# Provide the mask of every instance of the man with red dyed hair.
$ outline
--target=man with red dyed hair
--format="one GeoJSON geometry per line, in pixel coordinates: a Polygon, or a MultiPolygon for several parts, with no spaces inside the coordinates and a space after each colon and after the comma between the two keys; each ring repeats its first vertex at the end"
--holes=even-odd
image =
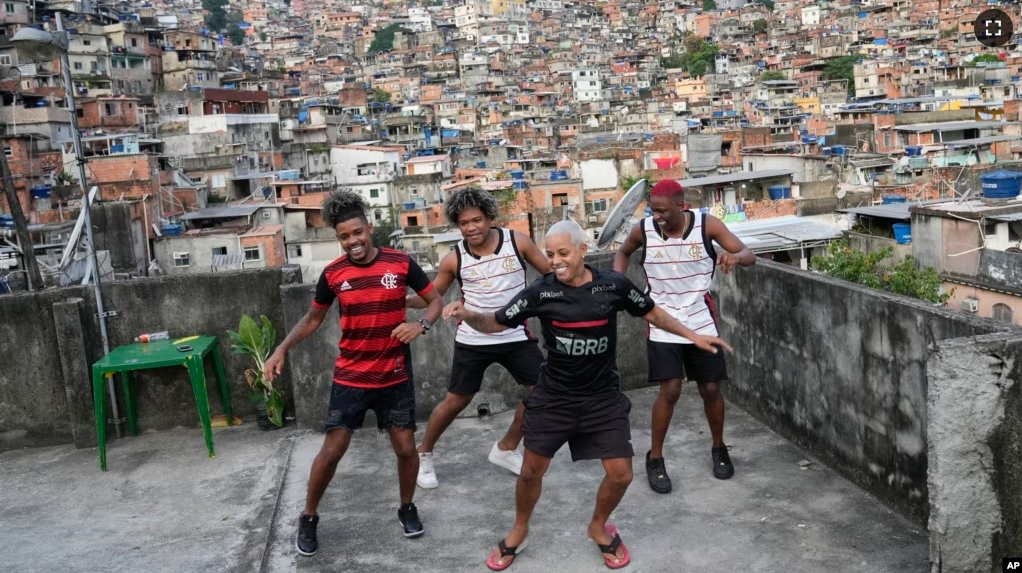
{"type": "MultiPolygon", "coordinates": [[[[682,187],[674,180],[664,180],[653,186],[649,203],[653,214],[636,224],[615,256],[614,271],[626,272],[631,254],[643,247],[642,263],[647,277],[647,292],[656,304],[689,329],[701,335],[717,336],[715,307],[709,292],[716,267],[729,274],[736,265],[751,266],[757,261],[755,256],[718,218],[686,209],[682,187]],[[718,253],[714,243],[724,248],[724,252],[718,253]]],[[[649,381],[659,383],[660,389],[652,410],[651,448],[646,457],[647,477],[652,491],[667,494],[673,488],[663,458],[663,444],[685,377],[696,382],[703,402],[712,437],[713,475],[719,479],[729,479],[735,472],[723,439],[724,403],[718,384],[728,378],[723,353],[712,354],[697,347],[690,340],[651,325],[648,330],[647,348],[649,381]]]]}

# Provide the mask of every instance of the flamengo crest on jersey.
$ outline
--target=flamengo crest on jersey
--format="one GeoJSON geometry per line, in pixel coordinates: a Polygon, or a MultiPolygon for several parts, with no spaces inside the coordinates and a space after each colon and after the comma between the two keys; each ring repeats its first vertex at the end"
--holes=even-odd
{"type": "MultiPolygon", "coordinates": [[[[467,241],[463,240],[457,243],[459,267],[458,276],[463,295],[464,307],[468,310],[481,313],[492,313],[503,308],[512,297],[526,287],[526,273],[522,259],[519,255],[512,240],[512,230],[496,227],[501,236],[496,253],[477,258],[467,250],[467,241]]],[[[470,345],[487,345],[530,340],[524,327],[515,328],[492,334],[478,332],[464,322],[459,322],[455,341],[470,345]]]]}
{"type": "MultiPolygon", "coordinates": [[[[684,238],[665,238],[652,217],[641,220],[645,250],[643,260],[643,265],[647,278],[647,289],[655,303],[688,328],[701,335],[717,336],[714,312],[709,295],[716,263],[715,253],[707,251],[704,222],[706,215],[689,210],[693,222],[689,232],[684,238]]],[[[651,341],[674,343],[692,343],[689,340],[650,325],[648,336],[651,341]]]]}

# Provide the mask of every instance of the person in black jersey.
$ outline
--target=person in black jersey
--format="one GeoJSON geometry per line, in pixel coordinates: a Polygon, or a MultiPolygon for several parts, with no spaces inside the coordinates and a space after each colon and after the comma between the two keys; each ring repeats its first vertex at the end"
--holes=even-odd
{"type": "Polygon", "coordinates": [[[496,332],[520,326],[530,317],[539,317],[547,353],[536,387],[525,397],[524,430],[525,458],[516,488],[517,509],[514,527],[488,558],[487,566],[496,572],[507,568],[526,544],[529,519],[541,492],[542,478],[556,452],[567,442],[573,461],[601,458],[606,474],[597,494],[596,507],[587,532],[598,546],[608,567],[616,570],[628,564],[631,558],[615,526],[606,523],[632,480],[632,450],[629,417],[631,402],[621,391],[616,362],[616,314],[623,310],[667,331],[683,336],[708,352],[731,348],[719,338],[700,335],[691,331],[654,304],[653,300],[622,273],[592,268],[584,264],[588,235],[573,221],[560,221],[552,226],[546,236],[546,253],[553,270],[513,297],[504,308],[490,314],[467,311],[460,300],[444,308],[443,317],[465,321],[479,332],[496,332]]]}

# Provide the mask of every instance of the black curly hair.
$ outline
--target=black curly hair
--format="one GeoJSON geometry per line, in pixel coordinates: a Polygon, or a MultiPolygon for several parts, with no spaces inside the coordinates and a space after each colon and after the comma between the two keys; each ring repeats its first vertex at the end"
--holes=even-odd
{"type": "Polygon", "coordinates": [[[487,218],[494,220],[498,218],[499,214],[497,201],[490,192],[476,187],[470,187],[456,192],[447,199],[444,206],[444,213],[447,220],[453,225],[457,225],[460,214],[467,208],[478,208],[487,218]]]}
{"type": "Polygon", "coordinates": [[[334,191],[322,202],[322,216],[327,225],[332,228],[341,223],[357,217],[368,224],[367,214],[368,206],[364,198],[359,193],[347,189],[334,191]]]}

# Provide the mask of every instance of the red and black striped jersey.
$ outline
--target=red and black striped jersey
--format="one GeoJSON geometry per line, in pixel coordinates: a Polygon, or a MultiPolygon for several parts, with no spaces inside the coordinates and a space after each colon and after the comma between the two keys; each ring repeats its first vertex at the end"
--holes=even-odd
{"type": "Polygon", "coordinates": [[[318,308],[328,308],[336,298],[339,303],[341,337],[338,357],[335,363],[334,383],[359,388],[381,388],[405,382],[409,377],[405,362],[409,354],[407,346],[391,336],[393,330],[406,321],[406,287],[410,287],[421,296],[432,288],[432,283],[421,268],[404,252],[388,248],[379,248],[373,261],[362,265],[354,262],[346,255],[328,264],[320,277],[313,303],[318,308]]]}

